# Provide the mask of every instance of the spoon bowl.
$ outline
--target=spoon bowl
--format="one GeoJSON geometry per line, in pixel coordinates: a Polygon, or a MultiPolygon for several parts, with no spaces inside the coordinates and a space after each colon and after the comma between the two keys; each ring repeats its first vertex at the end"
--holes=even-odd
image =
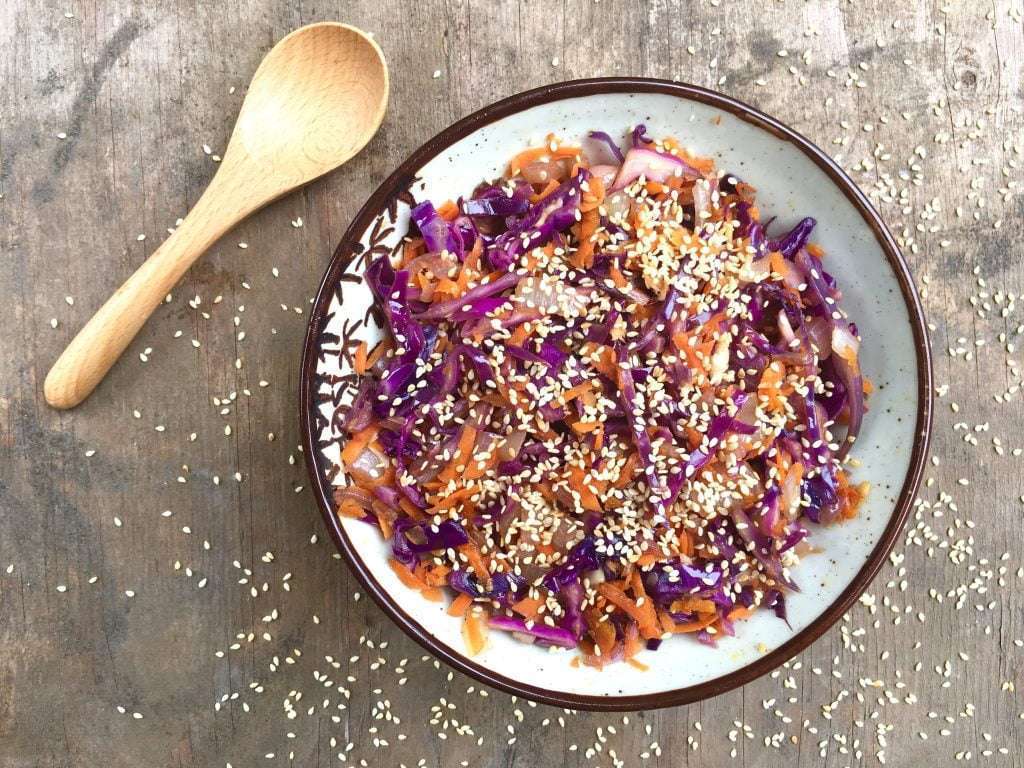
{"type": "Polygon", "coordinates": [[[228,146],[215,177],[185,219],[170,236],[108,300],[74,338],[51,369],[43,386],[47,402],[55,408],[73,408],[90,394],[182,275],[213,243],[253,211],[345,163],[368,143],[382,123],[388,100],[389,75],[382,51],[370,37],[352,26],[327,21],[303,27],[287,35],[267,54],[253,77],[228,146]]]}
{"type": "Polygon", "coordinates": [[[377,131],[387,107],[389,80],[383,54],[377,44],[362,31],[344,24],[327,22],[303,27],[284,37],[264,58],[253,77],[223,161],[228,167],[237,162],[258,162],[266,173],[261,177],[272,186],[294,188],[336,168],[358,153],[377,131]]]}

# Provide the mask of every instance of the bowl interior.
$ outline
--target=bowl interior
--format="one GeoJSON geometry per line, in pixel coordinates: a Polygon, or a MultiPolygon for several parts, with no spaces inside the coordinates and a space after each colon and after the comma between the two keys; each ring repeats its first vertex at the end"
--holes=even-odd
{"type": "MultiPolygon", "coordinates": [[[[551,652],[520,643],[502,633],[492,633],[485,651],[467,662],[479,675],[544,692],[547,699],[573,703],[573,697],[637,697],[676,692],[675,702],[686,700],[679,689],[732,687],[728,677],[807,632],[821,631],[838,616],[837,602],[873,556],[879,561],[886,553],[879,546],[896,511],[909,505],[910,498],[899,499],[907,478],[915,475],[921,377],[927,369],[915,344],[914,321],[897,274],[873,230],[851,198],[797,145],[765,127],[715,105],[666,93],[626,92],[556,98],[486,123],[425,159],[410,190],[417,200],[429,198],[437,202],[467,194],[480,180],[499,176],[509,156],[522,147],[543,142],[548,133],[580,142],[589,130],[603,130],[618,138],[639,122],[646,123],[652,136],[674,135],[697,154],[715,156],[719,166],[756,186],[762,217],[777,216],[780,230],[809,214],[819,221],[812,240],[826,249],[826,268],[838,278],[845,306],[861,332],[863,369],[876,386],[854,455],[861,463],[853,478],[870,482],[873,489],[858,518],[833,527],[813,527],[811,540],[821,551],[805,557],[793,574],[802,591],[789,596],[789,626],[766,610],[739,624],[737,637],[724,639],[713,649],[685,637],[674,637],[639,659],[650,668],[645,673],[623,663],[600,670],[570,666],[572,652],[551,652]]],[[[330,299],[329,314],[319,339],[315,400],[319,403],[319,468],[336,484],[345,482],[337,468],[341,419],[336,411],[354,392],[349,353],[359,339],[375,342],[382,333],[367,313],[371,293],[359,280],[369,254],[391,249],[408,229],[409,207],[407,194],[387,210],[383,204],[360,236],[365,252],[350,262],[330,299]]],[[[387,565],[388,548],[375,527],[345,518],[340,527],[368,577],[376,581],[398,609],[449,658],[463,655],[460,621],[445,614],[445,605],[427,602],[401,584],[387,565]]]]}

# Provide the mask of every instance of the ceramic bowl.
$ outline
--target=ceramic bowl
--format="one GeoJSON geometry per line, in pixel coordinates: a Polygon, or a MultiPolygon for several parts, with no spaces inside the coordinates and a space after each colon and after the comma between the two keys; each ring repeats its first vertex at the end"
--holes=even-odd
{"type": "Polygon", "coordinates": [[[931,367],[922,312],[908,269],[891,236],[866,198],[824,152],[778,121],[721,94],[673,82],[619,78],[578,81],[547,86],[506,99],[459,121],[418,149],[370,197],[345,234],[319,288],[308,329],[301,375],[301,414],[305,453],[315,493],[331,534],[368,592],[401,628],[439,658],[483,682],[530,699],[566,707],[599,710],[633,710],[681,704],[718,694],[770,671],[808,646],[850,607],[874,577],[904,525],[914,497],[926,455],[931,418],[931,367]],[[401,584],[387,565],[388,548],[374,526],[336,516],[331,500],[333,488],[346,480],[338,465],[345,406],[356,390],[350,355],[361,338],[374,343],[382,334],[369,313],[370,295],[361,275],[371,256],[391,250],[407,230],[412,199],[444,200],[468,193],[480,180],[499,176],[512,151],[541,142],[550,131],[567,140],[580,140],[592,129],[619,136],[641,121],[654,136],[671,135],[757,187],[760,210],[777,217],[779,230],[807,215],[819,220],[813,239],[826,249],[828,269],[839,279],[846,307],[862,334],[862,366],[877,387],[853,454],[861,463],[853,477],[871,482],[872,492],[856,520],[812,531],[820,553],[806,556],[793,574],[802,590],[788,597],[789,625],[764,610],[738,627],[738,635],[710,648],[681,635],[670,639],[658,651],[641,653],[647,672],[622,663],[600,670],[570,664],[572,652],[550,652],[492,631],[483,653],[466,657],[458,619],[447,616],[444,604],[427,602],[401,584]]]}

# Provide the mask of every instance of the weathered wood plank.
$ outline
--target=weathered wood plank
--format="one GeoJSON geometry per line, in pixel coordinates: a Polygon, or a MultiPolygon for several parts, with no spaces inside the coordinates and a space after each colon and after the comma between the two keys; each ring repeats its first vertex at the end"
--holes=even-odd
{"type": "Polygon", "coordinates": [[[855,3],[540,2],[362,0],[311,5],[294,0],[52,3],[16,0],[0,7],[0,244],[5,325],[0,342],[0,758],[6,766],[290,764],[368,765],[609,766],[827,765],[871,764],[883,748],[889,765],[951,764],[956,754],[1021,766],[1020,700],[1005,686],[1021,673],[1020,522],[1020,406],[992,400],[1022,380],[998,334],[1015,344],[1020,318],[996,292],[1024,292],[1020,198],[1024,38],[1020,2],[953,6],[855,3]],[[900,560],[883,571],[864,606],[778,674],[698,706],[628,716],[569,714],[516,701],[435,666],[366,599],[332,551],[306,485],[296,422],[297,363],[309,301],[334,244],[366,195],[407,153],[451,121],[516,91],[567,78],[615,74],[675,78],[721,89],[787,121],[836,155],[879,204],[927,291],[939,384],[950,388],[939,404],[928,505],[949,494],[940,511],[922,506],[900,560]],[[223,150],[250,74],[273,42],[298,24],[340,18],[376,32],[393,70],[392,106],[380,134],[346,169],[259,213],[220,243],[185,279],[94,396],[76,411],[60,415],[42,406],[41,379],[65,342],[195,200],[216,168],[211,155],[223,150]]]}

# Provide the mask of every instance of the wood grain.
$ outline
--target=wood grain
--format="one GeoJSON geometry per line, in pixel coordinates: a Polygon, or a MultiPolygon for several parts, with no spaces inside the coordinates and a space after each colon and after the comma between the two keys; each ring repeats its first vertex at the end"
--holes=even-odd
{"type": "Polygon", "coordinates": [[[0,339],[0,763],[6,766],[397,766],[641,766],[841,766],[873,764],[882,750],[888,766],[955,765],[958,757],[1005,767],[1024,765],[1019,686],[1024,658],[1020,580],[1024,479],[1014,448],[1023,447],[1017,356],[1019,312],[1007,294],[1022,295],[1023,30],[1020,1],[971,4],[688,2],[497,1],[97,0],[64,3],[14,0],[0,5],[0,244],[5,327],[0,339]],[[365,196],[407,153],[453,120],[499,97],[556,80],[615,73],[670,77],[722,90],[784,120],[838,157],[889,221],[926,293],[940,388],[933,453],[938,457],[905,543],[849,618],[773,677],[699,705],[629,716],[573,714],[518,702],[435,666],[363,596],[325,537],[297,452],[297,368],[308,303],[336,241],[365,196]],[[74,412],[56,413],[43,405],[42,375],[73,333],[196,200],[215,172],[250,77],[273,42],[298,25],[330,18],[375,32],[393,71],[392,103],[380,133],[346,168],[254,215],[189,271],[89,401],[74,412]]]}

